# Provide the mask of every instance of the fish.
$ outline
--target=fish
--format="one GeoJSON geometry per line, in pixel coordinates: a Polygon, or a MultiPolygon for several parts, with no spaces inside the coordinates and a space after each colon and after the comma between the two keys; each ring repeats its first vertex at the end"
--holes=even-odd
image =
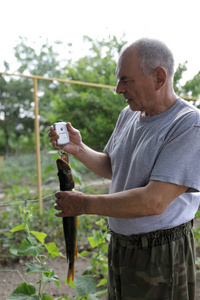
{"type": "MultiPolygon", "coordinates": [[[[77,258],[77,233],[78,219],[75,215],[74,217],[64,217],[62,218],[64,235],[66,248],[66,255],[68,264],[67,283],[71,282],[70,281],[70,277],[74,282],[75,264],[75,258],[77,258]]],[[[62,154],[60,159],[57,159],[56,161],[58,172],[59,181],[60,185],[60,190],[63,191],[70,191],[75,187],[75,183],[73,177],[71,168],[69,164],[69,159],[67,155],[68,154],[62,154]]]]}

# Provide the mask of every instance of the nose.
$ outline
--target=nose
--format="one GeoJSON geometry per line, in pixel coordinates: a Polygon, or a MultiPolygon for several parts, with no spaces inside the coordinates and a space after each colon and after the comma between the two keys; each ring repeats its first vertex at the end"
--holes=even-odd
{"type": "Polygon", "coordinates": [[[126,91],[126,90],[122,81],[120,80],[119,80],[116,87],[116,93],[121,94],[121,93],[125,93],[126,91]]]}

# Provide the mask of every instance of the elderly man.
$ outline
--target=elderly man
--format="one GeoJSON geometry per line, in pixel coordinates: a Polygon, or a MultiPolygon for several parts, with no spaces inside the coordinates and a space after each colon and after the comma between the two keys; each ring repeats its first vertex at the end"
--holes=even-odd
{"type": "MultiPolygon", "coordinates": [[[[192,223],[199,205],[200,177],[200,114],[199,110],[182,99],[177,97],[173,89],[174,60],[172,54],[166,45],[157,40],[147,39],[142,39],[135,42],[122,51],[117,65],[116,74],[118,81],[116,92],[122,94],[128,105],[121,113],[111,137],[102,153],[94,151],[85,145],[82,141],[80,132],[72,127],[69,122],[67,126],[71,142],[65,146],[64,150],[72,154],[94,172],[103,177],[111,179],[111,185],[109,194],[101,195],[86,195],[77,191],[65,192],[57,192],[55,209],[62,211],[55,214],[59,217],[87,214],[107,215],[111,236],[108,255],[109,272],[108,277],[108,299],[162,300],[167,299],[182,300],[195,299],[195,250],[192,223]]],[[[49,133],[53,147],[59,148],[56,144],[58,136],[52,126],[49,133]]]]}

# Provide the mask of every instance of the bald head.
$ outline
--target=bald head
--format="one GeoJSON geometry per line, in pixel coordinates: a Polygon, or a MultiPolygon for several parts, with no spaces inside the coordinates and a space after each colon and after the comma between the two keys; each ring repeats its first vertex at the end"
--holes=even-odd
{"type": "Polygon", "coordinates": [[[131,58],[131,53],[133,53],[135,58],[135,53],[137,53],[138,61],[138,65],[141,69],[142,70],[144,75],[148,76],[158,67],[163,67],[166,71],[169,78],[173,78],[174,70],[174,60],[173,55],[169,48],[162,42],[158,40],[153,39],[143,38],[133,43],[123,50],[120,56],[120,59],[124,59],[122,58],[127,55],[131,58]]]}

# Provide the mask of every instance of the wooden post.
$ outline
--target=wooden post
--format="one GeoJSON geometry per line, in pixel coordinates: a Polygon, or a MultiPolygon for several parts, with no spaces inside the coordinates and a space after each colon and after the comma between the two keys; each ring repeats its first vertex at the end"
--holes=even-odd
{"type": "Polygon", "coordinates": [[[35,78],[33,78],[34,90],[34,94],[35,112],[35,135],[36,153],[37,172],[37,183],[38,191],[39,207],[39,211],[42,216],[43,213],[43,209],[42,196],[41,177],[41,168],[40,149],[40,139],[39,126],[38,109],[37,90],[37,79],[35,78]]]}

